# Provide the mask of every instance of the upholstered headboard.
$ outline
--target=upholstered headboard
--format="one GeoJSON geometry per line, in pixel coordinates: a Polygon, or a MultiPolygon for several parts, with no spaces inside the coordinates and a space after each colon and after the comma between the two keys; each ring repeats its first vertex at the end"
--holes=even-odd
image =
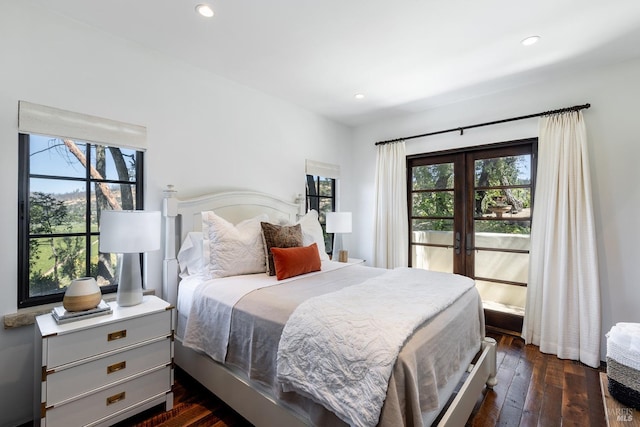
{"type": "Polygon", "coordinates": [[[299,215],[303,213],[301,205],[287,201],[275,196],[265,193],[249,191],[233,191],[204,195],[189,199],[182,200],[177,197],[177,193],[171,185],[164,191],[163,206],[164,237],[163,244],[163,297],[175,306],[177,302],[178,272],[177,254],[180,246],[189,231],[201,231],[201,211],[212,211],[234,224],[261,214],[267,214],[271,222],[286,222],[295,223],[299,215]]]}

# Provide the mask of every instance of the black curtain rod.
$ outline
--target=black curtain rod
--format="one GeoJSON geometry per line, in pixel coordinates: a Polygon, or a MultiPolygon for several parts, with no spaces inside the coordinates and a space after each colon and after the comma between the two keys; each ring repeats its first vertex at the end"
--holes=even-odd
{"type": "Polygon", "coordinates": [[[587,103],[585,104],[555,110],[547,111],[529,115],[516,117],[495,121],[471,125],[433,132],[432,132],[384,141],[376,142],[375,145],[380,145],[418,138],[452,132],[459,132],[463,136],[464,130],[474,128],[498,124],[537,117],[562,113],[581,110],[590,108],[591,104],[587,103]]]}

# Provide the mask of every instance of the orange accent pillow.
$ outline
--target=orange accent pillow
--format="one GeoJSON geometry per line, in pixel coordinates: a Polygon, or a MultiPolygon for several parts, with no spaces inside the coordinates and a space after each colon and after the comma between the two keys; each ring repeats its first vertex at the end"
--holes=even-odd
{"type": "Polygon", "coordinates": [[[318,251],[317,244],[315,243],[305,247],[280,248],[272,247],[271,252],[273,256],[276,276],[278,280],[282,280],[291,277],[315,271],[321,270],[321,262],[318,251]]]}

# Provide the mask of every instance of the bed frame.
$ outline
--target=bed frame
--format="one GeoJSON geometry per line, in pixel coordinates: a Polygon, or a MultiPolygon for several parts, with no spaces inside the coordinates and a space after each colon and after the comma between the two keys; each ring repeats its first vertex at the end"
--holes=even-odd
{"type": "MultiPolygon", "coordinates": [[[[212,210],[222,217],[233,223],[267,213],[270,219],[294,222],[303,214],[301,205],[289,202],[268,194],[248,191],[232,191],[183,200],[179,200],[171,185],[164,192],[163,205],[164,235],[163,278],[163,297],[177,308],[178,272],[177,253],[180,245],[189,231],[201,230],[201,211],[212,210]]],[[[302,426],[308,424],[303,415],[258,389],[243,377],[205,355],[183,346],[179,337],[175,343],[175,363],[250,422],[258,427],[302,426]]],[[[482,349],[475,361],[469,368],[469,374],[456,395],[440,419],[438,426],[454,427],[465,424],[477,401],[478,396],[484,387],[492,388],[496,383],[496,341],[487,337],[482,344],[482,349]]]]}

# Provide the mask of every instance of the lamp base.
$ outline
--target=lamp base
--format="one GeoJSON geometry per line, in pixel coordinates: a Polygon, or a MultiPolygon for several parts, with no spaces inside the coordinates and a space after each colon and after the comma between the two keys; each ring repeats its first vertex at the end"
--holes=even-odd
{"type": "Polygon", "coordinates": [[[121,260],[117,296],[117,304],[120,306],[133,306],[139,304],[143,301],[143,294],[141,273],[140,264],[140,253],[124,253],[121,260]]]}
{"type": "Polygon", "coordinates": [[[346,250],[340,250],[338,253],[338,261],[341,262],[348,262],[348,251],[346,250]]]}

